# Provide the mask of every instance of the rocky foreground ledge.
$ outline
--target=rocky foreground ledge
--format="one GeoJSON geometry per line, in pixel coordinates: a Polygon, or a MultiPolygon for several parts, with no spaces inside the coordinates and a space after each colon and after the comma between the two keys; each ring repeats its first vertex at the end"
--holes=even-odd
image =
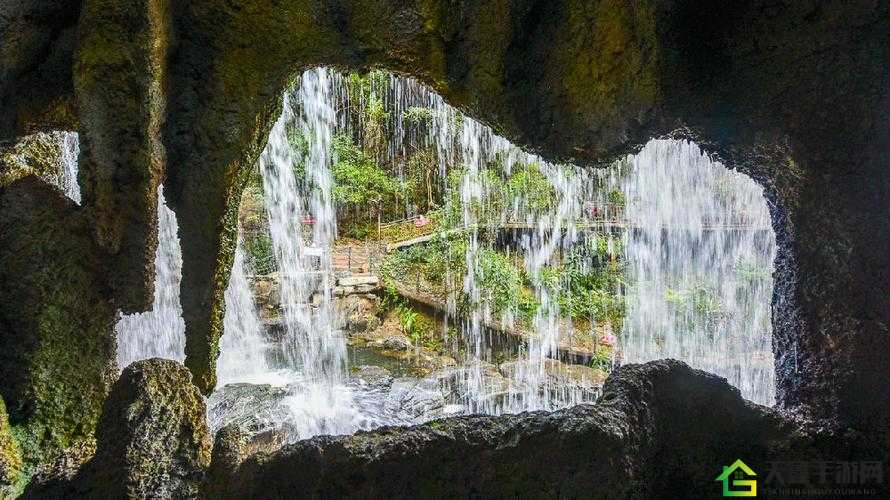
{"type": "Polygon", "coordinates": [[[204,403],[185,368],[173,361],[152,359],[129,366],[113,388],[100,421],[95,455],[75,472],[55,471],[36,478],[25,493],[26,498],[154,496],[184,498],[457,498],[477,497],[712,498],[720,494],[715,478],[725,466],[740,458],[756,471],[767,471],[770,461],[817,460],[829,449],[832,461],[847,458],[832,438],[805,430],[772,409],[746,402],[725,380],[672,360],[620,367],[607,380],[597,405],[583,405],[555,412],[535,412],[500,417],[478,416],[447,418],[412,427],[389,427],[350,436],[311,438],[273,452],[253,453],[237,428],[225,428],[218,433],[211,462],[204,403]]]}

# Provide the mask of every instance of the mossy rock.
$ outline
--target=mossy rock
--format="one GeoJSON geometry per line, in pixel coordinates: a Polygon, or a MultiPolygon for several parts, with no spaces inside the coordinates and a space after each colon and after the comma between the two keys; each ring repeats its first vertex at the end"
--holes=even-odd
{"type": "Polygon", "coordinates": [[[104,280],[104,254],[96,248],[90,237],[90,225],[80,209],[57,190],[34,176],[28,176],[0,189],[0,277],[0,394],[6,402],[9,421],[20,446],[26,469],[51,458],[65,448],[92,437],[102,405],[114,375],[114,342],[112,334],[116,313],[104,280]]]}
{"type": "Polygon", "coordinates": [[[34,481],[25,492],[24,498],[197,498],[211,457],[211,442],[206,420],[205,403],[198,389],[193,385],[190,372],[178,362],[155,358],[134,363],[124,370],[105,402],[96,435],[96,453],[73,475],[56,475],[44,482],[34,481]]]}
{"type": "Polygon", "coordinates": [[[22,138],[17,142],[0,151],[0,186],[6,186],[19,179],[31,175],[37,176],[49,184],[58,185],[60,178],[59,160],[62,154],[61,145],[61,133],[37,133],[22,138]]]}
{"type": "Polygon", "coordinates": [[[22,460],[19,448],[17,443],[12,435],[4,401],[0,397],[0,497],[12,492],[10,491],[17,482],[21,474],[22,468],[22,460]]]}

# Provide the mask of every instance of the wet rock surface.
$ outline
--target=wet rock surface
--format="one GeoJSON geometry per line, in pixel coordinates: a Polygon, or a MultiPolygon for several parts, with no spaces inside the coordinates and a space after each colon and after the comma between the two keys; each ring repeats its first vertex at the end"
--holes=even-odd
{"type": "Polygon", "coordinates": [[[35,465],[78,442],[91,438],[114,375],[114,350],[113,329],[115,310],[104,277],[104,255],[90,240],[90,223],[75,204],[54,187],[31,175],[0,188],[0,344],[0,396],[5,402],[10,424],[18,429],[19,444],[26,464],[35,465]]]}
{"type": "Polygon", "coordinates": [[[721,464],[730,464],[740,455],[756,470],[766,470],[766,462],[780,452],[784,458],[816,454],[810,436],[772,410],[747,403],[725,380],[670,360],[622,367],[609,378],[597,405],[583,405],[551,413],[537,412],[497,417],[474,416],[447,418],[408,428],[391,427],[344,437],[319,437],[289,445],[276,453],[252,455],[225,480],[232,498],[283,498],[293,491],[302,491],[308,497],[335,497],[356,498],[383,497],[403,498],[532,497],[588,496],[603,498],[712,498],[721,464]]]}
{"type": "Polygon", "coordinates": [[[228,426],[233,425],[241,429],[250,436],[274,429],[279,423],[287,420],[289,413],[282,403],[288,392],[285,387],[277,387],[267,384],[255,384],[239,383],[226,385],[213,393],[208,399],[208,415],[212,429],[219,429],[228,426]]]}

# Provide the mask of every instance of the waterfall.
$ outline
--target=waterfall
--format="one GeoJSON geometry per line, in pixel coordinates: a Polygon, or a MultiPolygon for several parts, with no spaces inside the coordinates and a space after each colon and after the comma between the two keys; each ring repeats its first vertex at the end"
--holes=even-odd
{"type": "MultiPolygon", "coordinates": [[[[346,374],[346,346],[334,302],[331,254],[336,234],[336,214],[332,194],[333,136],[370,118],[343,105],[350,99],[377,99],[390,118],[378,133],[392,136],[387,147],[374,150],[379,161],[395,165],[397,175],[403,176],[409,151],[419,147],[432,151],[441,176],[461,169],[452,198],[461,205],[454,224],[464,230],[463,273],[447,270],[446,282],[457,284],[448,294],[449,321],[461,330],[449,346],[461,364],[453,381],[465,412],[495,414],[564,407],[591,399],[590,391],[556,380],[552,364],[567,340],[577,335],[607,336],[620,331],[619,356],[624,363],[672,357],[726,377],[750,400],[770,405],[774,389],[770,341],[770,303],[775,242],[761,190],[749,179],[712,162],[692,143],[656,140],[612,168],[597,171],[552,163],[518,148],[480,122],[466,117],[416,80],[392,75],[372,85],[371,95],[352,95],[347,78],[321,67],[302,74],[299,87],[284,92],[281,112],[259,161],[273,254],[277,263],[283,336],[274,342],[258,318],[248,280],[240,237],[226,296],[226,313],[218,369],[220,387],[236,382],[271,383],[285,392],[281,412],[271,419],[287,427],[289,441],[320,434],[342,434],[387,423],[405,423],[379,411],[380,401],[362,394],[346,374]],[[621,324],[575,322],[564,299],[567,281],[553,278],[552,270],[585,245],[606,246],[613,265],[620,255],[626,266],[626,316],[621,324]],[[494,308],[491,283],[498,278],[486,262],[496,251],[516,263],[537,306],[530,317],[521,318],[517,303],[494,308]],[[507,375],[510,387],[505,397],[493,397],[489,375],[496,358],[491,324],[523,332],[523,341],[507,375]],[[533,167],[552,190],[553,201],[543,207],[523,195],[500,201],[511,174],[533,167]],[[519,225],[514,246],[501,248],[496,235],[506,223],[519,225]],[[427,110],[423,128],[408,123],[414,108],[427,110]],[[591,219],[619,222],[591,236],[591,219]],[[268,356],[274,350],[282,355],[275,367],[268,356]],[[623,197],[623,206],[611,199],[617,192],[623,197]]],[[[116,327],[120,367],[151,356],[183,360],[184,326],[179,298],[182,266],[175,214],[168,208],[159,187],[159,242],[155,262],[155,295],[151,312],[123,316],[116,327]]],[[[77,143],[74,135],[64,136],[60,183],[71,197],[77,196],[76,169],[77,143]]]]}
{"type": "Polygon", "coordinates": [[[448,300],[452,318],[460,324],[462,333],[454,351],[465,352],[467,366],[459,383],[464,386],[460,392],[467,395],[463,402],[469,411],[491,414],[563,407],[580,402],[584,396],[580,391],[557,391],[547,373],[547,360],[556,356],[558,340],[572,336],[571,322],[566,320],[555,298],[556,291],[543,278],[544,269],[577,241],[578,235],[575,226],[590,190],[581,189],[589,181],[581,170],[570,166],[552,164],[535,155],[527,154],[480,122],[465,116],[416,80],[391,74],[380,88],[374,89],[392,118],[391,139],[384,161],[398,165],[412,146],[434,150],[443,178],[449,169],[463,167],[459,196],[462,208],[460,224],[468,230],[465,258],[466,274],[460,278],[469,309],[457,313],[454,294],[448,300]],[[507,309],[497,319],[491,306],[490,293],[483,285],[487,278],[483,258],[484,252],[493,250],[492,243],[483,233],[490,232],[509,220],[521,220],[532,226],[532,234],[524,238],[521,257],[533,284],[533,293],[541,305],[534,315],[531,335],[526,336],[526,345],[521,361],[511,373],[514,390],[506,401],[488,397],[484,362],[491,362],[493,340],[484,324],[496,321],[509,328],[513,327],[515,310],[507,309]],[[528,204],[521,200],[497,212],[475,209],[501,187],[500,180],[488,179],[483,171],[496,163],[502,175],[508,175],[520,164],[537,166],[554,187],[558,202],[545,214],[522,209],[528,204]],[[405,121],[412,109],[431,109],[425,134],[420,134],[405,121]]]}
{"type": "Polygon", "coordinates": [[[59,171],[60,187],[69,198],[80,204],[81,200],[81,196],[80,189],[77,178],[77,171],[79,151],[79,138],[77,133],[73,132],[62,132],[58,134],[61,154],[59,160],[59,171]]]}
{"type": "Polygon", "coordinates": [[[266,358],[266,351],[270,348],[264,334],[263,327],[257,314],[253,296],[247,281],[241,240],[239,237],[229,283],[225,292],[226,313],[224,319],[224,334],[220,342],[220,356],[217,361],[218,387],[235,382],[262,381],[271,370],[266,358]]]}
{"type": "Polygon", "coordinates": [[[115,327],[117,339],[117,360],[119,368],[122,369],[139,360],[157,357],[184,361],[185,329],[180,298],[180,286],[182,275],[182,256],[178,236],[178,227],[175,213],[167,206],[162,187],[158,186],[158,245],[155,256],[155,291],[151,311],[122,316],[115,327]]]}
{"type": "MultiPolygon", "coordinates": [[[[117,363],[121,369],[136,361],[153,357],[160,357],[184,361],[184,325],[179,297],[179,288],[181,279],[182,259],[178,238],[176,216],[167,206],[161,185],[157,190],[158,201],[158,235],[159,241],[155,261],[155,294],[151,311],[122,316],[114,328],[117,339],[117,363]]],[[[71,199],[80,204],[81,197],[79,185],[77,181],[79,148],[78,134],[69,132],[57,133],[60,154],[58,165],[58,187],[71,199]]]]}
{"type": "Polygon", "coordinates": [[[776,244],[762,190],[753,180],[713,162],[690,142],[655,140],[625,162],[620,182],[627,201],[627,218],[635,227],[625,232],[625,249],[633,286],[628,296],[628,310],[622,344],[623,362],[641,362],[664,358],[676,358],[702,369],[724,376],[749,400],[770,406],[774,400],[774,372],[771,349],[771,316],[770,307],[773,285],[772,275],[776,244]]]}
{"type": "MultiPolygon", "coordinates": [[[[163,192],[163,186],[158,187],[158,245],[155,256],[155,292],[151,310],[141,313],[122,315],[115,327],[118,347],[117,360],[120,370],[136,361],[156,357],[184,361],[185,329],[180,298],[180,289],[182,277],[182,257],[178,234],[178,226],[175,213],[168,207],[163,192]]],[[[220,345],[221,353],[217,364],[220,384],[246,380],[266,372],[268,368],[265,358],[266,347],[260,322],[256,313],[252,295],[245,276],[240,237],[235,252],[234,263],[225,295],[226,311],[224,322],[224,332],[220,345]]]]}
{"type": "MultiPolygon", "coordinates": [[[[774,397],[770,310],[775,242],[762,192],[752,180],[709,161],[692,143],[656,140],[618,166],[588,175],[570,166],[552,164],[525,153],[481,123],[466,117],[416,80],[390,74],[376,94],[392,117],[390,148],[382,152],[385,161],[398,165],[410,146],[433,148],[443,176],[448,168],[464,167],[459,194],[463,207],[462,224],[470,229],[465,257],[467,272],[463,279],[463,291],[471,305],[462,317],[453,318],[461,324],[464,351],[473,359],[490,360],[490,342],[482,323],[491,319],[492,312],[480,284],[485,279],[479,256],[489,243],[480,240],[481,228],[520,218],[535,227],[523,241],[522,258],[539,303],[525,355],[529,362],[513,374],[518,387],[540,387],[545,378],[543,361],[556,355],[558,337],[572,336],[572,325],[554,298],[557,291],[542,281],[542,268],[580,242],[575,222],[586,217],[585,206],[599,207],[601,219],[614,222],[624,235],[614,238],[614,228],[606,232],[609,254],[620,244],[631,289],[627,291],[627,314],[624,324],[609,326],[617,331],[624,328],[619,349],[623,363],[673,357],[726,377],[753,401],[771,405],[774,397]],[[559,201],[549,213],[525,214],[515,205],[481,219],[470,207],[486,197],[492,187],[479,173],[498,159],[503,173],[508,175],[517,163],[536,164],[555,188],[559,201]],[[420,134],[404,120],[413,107],[433,110],[425,134],[420,134]],[[626,208],[609,201],[604,190],[591,185],[613,187],[624,194],[626,208]]],[[[501,408],[491,407],[490,402],[466,401],[471,410],[492,413],[557,406],[574,403],[573,395],[548,401],[532,390],[501,408]]],[[[466,381],[470,395],[482,390],[481,367],[466,381]]],[[[507,325],[513,322],[509,309],[500,320],[507,325]]]]}
{"type": "Polygon", "coordinates": [[[290,387],[290,405],[293,415],[291,423],[298,438],[327,433],[353,433],[359,425],[349,392],[342,384],[345,377],[346,355],[345,339],[338,327],[332,297],[331,249],[336,232],[336,220],[331,191],[331,143],[335,121],[333,88],[342,84],[340,76],[324,68],[307,71],[301,76],[299,88],[284,94],[281,115],[273,127],[267,145],[260,158],[260,168],[271,237],[278,268],[281,304],[285,331],[284,352],[290,368],[299,372],[299,382],[290,387]],[[305,149],[296,143],[306,139],[305,149]]]}

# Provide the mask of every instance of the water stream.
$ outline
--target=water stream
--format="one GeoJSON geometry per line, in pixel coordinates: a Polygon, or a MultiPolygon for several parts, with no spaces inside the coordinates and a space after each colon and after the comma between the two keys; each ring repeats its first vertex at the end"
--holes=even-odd
{"type": "Polygon", "coordinates": [[[78,159],[80,151],[78,134],[74,132],[58,132],[61,154],[59,168],[60,187],[69,198],[80,204],[81,200],[81,196],[80,189],[77,178],[77,171],[78,159]]]}
{"type": "Polygon", "coordinates": [[[284,327],[284,350],[288,367],[294,371],[296,379],[289,389],[288,401],[294,433],[299,437],[324,433],[337,434],[353,432],[362,425],[353,403],[350,390],[344,386],[346,363],[346,342],[338,326],[332,299],[331,247],[336,234],[336,219],[331,194],[331,142],[336,120],[331,93],[340,78],[330,71],[319,69],[303,73],[298,89],[284,93],[282,113],[271,131],[268,143],[259,161],[271,237],[277,262],[284,327]],[[296,137],[307,138],[306,144],[298,143],[296,137]]]}
{"type": "Polygon", "coordinates": [[[175,214],[167,205],[163,193],[163,187],[158,187],[158,245],[155,255],[155,291],[151,311],[127,315],[122,315],[115,327],[118,347],[117,352],[118,367],[122,369],[139,360],[158,357],[184,362],[185,334],[185,324],[182,318],[182,308],[180,300],[180,285],[182,277],[182,257],[178,235],[178,227],[175,214]]]}

